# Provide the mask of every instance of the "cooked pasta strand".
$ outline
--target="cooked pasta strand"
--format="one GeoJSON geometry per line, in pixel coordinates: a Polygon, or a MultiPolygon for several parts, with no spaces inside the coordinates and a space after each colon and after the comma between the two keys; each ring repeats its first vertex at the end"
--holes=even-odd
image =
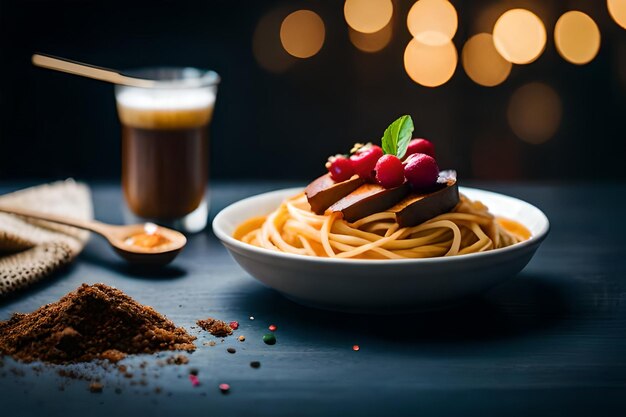
{"type": "Polygon", "coordinates": [[[503,227],[507,222],[499,222],[481,202],[469,200],[462,195],[460,202],[451,212],[442,214],[416,226],[402,228],[395,221],[395,215],[390,212],[375,213],[350,224],[340,218],[340,214],[318,215],[312,212],[303,193],[284,201],[279,208],[265,217],[257,217],[247,220],[238,227],[233,236],[244,242],[271,250],[303,255],[340,258],[382,259],[422,258],[461,255],[480,252],[512,245],[525,239],[518,233],[511,233],[503,227]]]}

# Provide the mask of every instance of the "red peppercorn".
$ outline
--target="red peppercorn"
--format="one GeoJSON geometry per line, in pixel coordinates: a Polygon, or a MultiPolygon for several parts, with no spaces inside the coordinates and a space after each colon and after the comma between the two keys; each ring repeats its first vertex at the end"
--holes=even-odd
{"type": "Polygon", "coordinates": [[[358,345],[353,345],[352,350],[354,351],[358,351],[360,350],[360,346],[358,345]]]}
{"type": "Polygon", "coordinates": [[[239,325],[240,324],[236,321],[232,321],[229,323],[229,327],[230,326],[232,330],[234,330],[238,329],[239,325]]]}
{"type": "Polygon", "coordinates": [[[273,332],[277,330],[277,326],[273,324],[272,324],[268,326],[268,329],[273,332]]]}
{"type": "Polygon", "coordinates": [[[418,153],[422,153],[430,156],[435,159],[435,152],[434,145],[430,141],[421,138],[417,138],[410,141],[405,155],[405,159],[408,159],[408,156],[418,153]]]}
{"type": "Polygon", "coordinates": [[[388,154],[381,157],[377,162],[375,168],[376,173],[375,176],[378,183],[385,188],[392,188],[400,186],[405,181],[404,172],[404,167],[400,159],[394,155],[388,154]]]}
{"type": "Polygon", "coordinates": [[[383,149],[376,145],[367,145],[357,150],[357,152],[350,157],[355,173],[365,180],[372,180],[373,176],[372,174],[375,168],[377,162],[383,155],[383,149]]]}

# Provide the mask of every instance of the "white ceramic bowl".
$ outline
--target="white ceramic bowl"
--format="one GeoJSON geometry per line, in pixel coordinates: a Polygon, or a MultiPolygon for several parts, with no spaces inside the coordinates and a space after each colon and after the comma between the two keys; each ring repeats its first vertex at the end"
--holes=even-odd
{"type": "Polygon", "coordinates": [[[240,266],[256,279],[298,303],[320,308],[354,312],[381,313],[441,308],[451,305],[465,298],[483,293],[497,284],[515,275],[525,267],[549,231],[549,222],[544,213],[533,205],[512,197],[477,189],[461,187],[459,191],[471,199],[483,201],[493,214],[503,216],[521,223],[529,229],[533,235],[531,239],[505,248],[473,254],[440,258],[396,260],[364,260],[320,258],[277,252],[244,243],[233,238],[233,233],[238,224],[251,217],[267,214],[276,209],[285,198],[301,192],[301,188],[284,189],[247,198],[226,207],[213,220],[213,230],[240,266]]]}

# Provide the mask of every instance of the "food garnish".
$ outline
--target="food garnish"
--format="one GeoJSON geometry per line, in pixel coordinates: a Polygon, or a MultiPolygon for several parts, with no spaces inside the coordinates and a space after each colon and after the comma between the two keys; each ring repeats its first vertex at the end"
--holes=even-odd
{"type": "MultiPolygon", "coordinates": [[[[400,186],[407,180],[415,192],[425,190],[434,185],[437,179],[439,171],[435,159],[435,153],[433,144],[427,140],[422,138],[411,139],[414,128],[412,117],[405,115],[397,119],[386,128],[381,140],[381,147],[371,143],[364,144],[357,143],[352,147],[350,158],[340,154],[330,157],[326,165],[331,178],[335,183],[339,183],[350,180],[355,174],[364,181],[378,184],[387,189],[395,188],[400,186]]],[[[315,213],[322,210],[322,206],[314,208],[315,213]]]]}

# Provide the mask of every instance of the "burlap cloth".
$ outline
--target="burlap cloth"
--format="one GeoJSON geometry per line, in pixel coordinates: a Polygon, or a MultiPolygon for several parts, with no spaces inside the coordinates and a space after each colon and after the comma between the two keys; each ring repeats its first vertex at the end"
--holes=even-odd
{"type": "MultiPolygon", "coordinates": [[[[38,281],[72,261],[82,250],[89,236],[89,232],[66,226],[0,213],[0,297],[38,281]]],[[[0,196],[0,204],[9,207],[21,207],[33,210],[85,219],[94,218],[89,188],[70,179],[49,184],[37,186],[0,196]]]]}

